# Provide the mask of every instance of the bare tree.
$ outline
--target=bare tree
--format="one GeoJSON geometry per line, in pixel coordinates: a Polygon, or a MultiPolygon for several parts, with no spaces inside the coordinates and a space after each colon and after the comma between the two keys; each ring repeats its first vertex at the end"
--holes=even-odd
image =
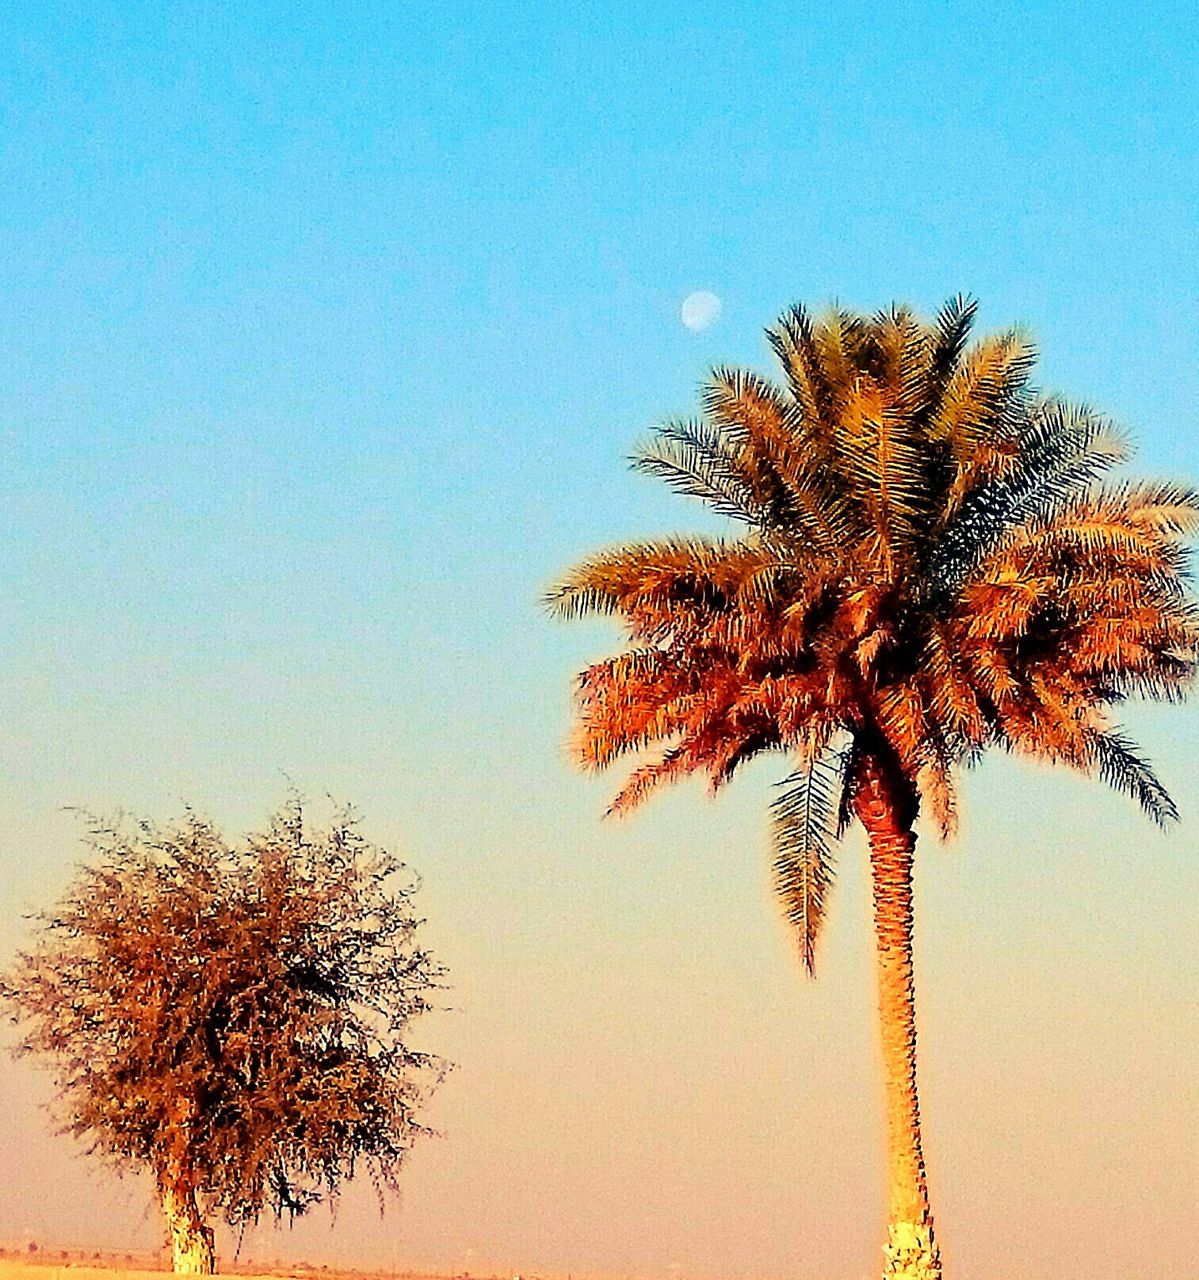
{"type": "Polygon", "coordinates": [[[327,830],[311,831],[295,798],[277,813],[263,833],[230,845],[211,824],[191,813],[172,825],[90,823],[90,856],[56,908],[36,916],[36,941],[0,979],[0,997],[22,1036],[16,1052],[48,1055],[57,1081],[64,1130],[84,1140],[91,1152],[152,1171],[178,1272],[213,1272],[213,1214],[234,1225],[257,1220],[263,1211],[296,1214],[337,1191],[362,1162],[383,1199],[421,1126],[415,1110],[444,1070],[440,1060],[409,1047],[409,1022],[424,1010],[441,971],[414,939],[419,923],[411,907],[417,879],[396,857],[362,839],[354,815],[341,811],[327,830]]]}

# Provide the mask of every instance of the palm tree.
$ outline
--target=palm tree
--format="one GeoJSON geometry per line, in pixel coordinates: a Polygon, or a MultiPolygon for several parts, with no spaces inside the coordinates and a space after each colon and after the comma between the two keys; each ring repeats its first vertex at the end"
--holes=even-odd
{"type": "Polygon", "coordinates": [[[928,323],[900,306],[867,318],[835,308],[816,322],[797,306],[766,333],[785,375],[781,387],[751,372],[717,367],[703,390],[703,418],[659,426],[634,464],[741,525],[738,536],[672,538],[621,546],[583,560],[547,598],[560,616],[611,615],[624,622],[628,640],[621,652],[582,671],[577,688],[577,761],[600,770],[631,752],[640,758],[610,809],[626,812],[662,783],[703,770],[716,791],[746,759],[778,750],[792,762],[771,809],[776,887],[810,973],[833,875],[833,844],[855,818],[868,837],[886,1097],[890,1224],[883,1275],[890,1280],[941,1276],[921,1145],[913,988],[912,866],[920,811],[948,838],[955,828],[955,772],[995,745],[1099,776],[1136,799],[1163,826],[1178,816],[1150,766],[1109,716],[1128,694],[1174,701],[1183,694],[1199,658],[1199,615],[1185,588],[1185,538],[1199,528],[1199,494],[1174,483],[1101,482],[1129,453],[1120,432],[1094,411],[1031,389],[1035,350],[1019,330],[970,341],[976,304],[957,298],[928,323]]]}

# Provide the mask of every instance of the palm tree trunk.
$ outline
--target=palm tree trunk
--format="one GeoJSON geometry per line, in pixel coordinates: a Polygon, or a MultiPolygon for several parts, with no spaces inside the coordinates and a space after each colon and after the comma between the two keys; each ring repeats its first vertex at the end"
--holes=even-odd
{"type": "Polygon", "coordinates": [[[933,1229],[922,1148],[916,1078],[916,1041],[913,966],[912,862],[916,838],[912,827],[919,807],[915,790],[889,755],[879,752],[864,760],[854,807],[867,832],[870,844],[880,1025],[883,1055],[888,1149],[889,1233],[882,1280],[940,1280],[942,1271],[933,1229]]]}
{"type": "Polygon", "coordinates": [[[198,1208],[195,1191],[189,1180],[178,1167],[160,1170],[159,1192],[163,1213],[172,1247],[173,1270],[176,1274],[209,1275],[214,1274],[214,1233],[204,1222],[198,1208]]]}

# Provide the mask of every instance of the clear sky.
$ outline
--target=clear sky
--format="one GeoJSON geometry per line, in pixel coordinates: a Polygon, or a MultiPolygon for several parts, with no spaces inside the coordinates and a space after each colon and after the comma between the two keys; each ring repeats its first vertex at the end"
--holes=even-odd
{"type": "MultiPolygon", "coordinates": [[[[428,939],[452,971],[447,1005],[422,1034],[459,1065],[430,1115],[445,1135],[414,1153],[402,1203],[380,1222],[367,1188],[288,1233],[262,1229],[245,1242],[250,1256],[548,1273],[845,1280],[876,1274],[883,1215],[880,1108],[862,847],[847,844],[819,981],[803,980],[769,899],[764,809],[782,763],[756,765],[717,803],[689,785],[620,825],[599,821],[609,783],[575,777],[563,754],[572,673],[617,639],[607,627],[553,625],[537,606],[553,576],[585,550],[637,534],[702,526],[705,517],[624,465],[648,423],[696,409],[695,387],[713,361],[768,364],[761,330],[790,302],[936,306],[959,289],[980,297],[983,329],[1024,321],[1042,342],[1042,384],[1105,408],[1137,432],[1140,471],[1199,480],[1199,21],[1193,4],[512,4],[20,3],[6,7],[0,56],[0,858],[5,956],[23,937],[19,914],[54,898],[78,855],[70,803],[168,817],[186,799],[234,831],[259,824],[294,782],[358,802],[371,838],[399,847],[424,876],[428,939]],[[720,296],[720,318],[697,334],[678,320],[693,289],[720,296]]],[[[1199,713],[1193,705],[1131,715],[1184,815],[1166,838],[1103,787],[994,760],[967,781],[965,833],[952,851],[921,845],[917,947],[927,1154],[946,1263],[971,1280],[1176,1279],[1194,1267],[1199,1055],[1199,713]]],[[[158,1239],[144,1185],[90,1172],[37,1108],[46,1084],[30,1066],[0,1064],[0,1240],[119,1246],[158,1239]]]]}

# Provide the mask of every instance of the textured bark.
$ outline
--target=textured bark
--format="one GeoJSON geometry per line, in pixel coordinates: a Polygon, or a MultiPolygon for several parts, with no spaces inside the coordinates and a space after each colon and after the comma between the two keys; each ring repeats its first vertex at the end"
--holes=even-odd
{"type": "Polygon", "coordinates": [[[915,844],[914,824],[918,807],[916,792],[889,755],[881,750],[864,760],[855,806],[870,841],[878,991],[887,1123],[887,1158],[890,1226],[882,1280],[940,1280],[942,1272],[933,1230],[922,1147],[916,1077],[916,1041],[913,962],[912,862],[915,844]]]}
{"type": "Polygon", "coordinates": [[[186,1178],[177,1172],[161,1174],[159,1180],[160,1199],[172,1249],[173,1270],[176,1274],[209,1275],[214,1274],[214,1233],[204,1222],[198,1208],[194,1189],[186,1178]]]}

